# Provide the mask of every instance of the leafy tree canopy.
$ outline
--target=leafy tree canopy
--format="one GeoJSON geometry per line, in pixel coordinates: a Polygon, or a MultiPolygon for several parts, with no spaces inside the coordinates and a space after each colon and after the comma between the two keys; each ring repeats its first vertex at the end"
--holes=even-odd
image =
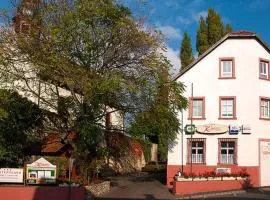
{"type": "Polygon", "coordinates": [[[181,68],[181,70],[184,70],[194,59],[192,52],[191,42],[190,38],[186,32],[185,31],[184,35],[181,45],[180,52],[181,68]]]}
{"type": "Polygon", "coordinates": [[[38,135],[32,133],[38,130],[38,128],[42,126],[43,119],[43,115],[38,106],[17,94],[16,92],[12,92],[7,90],[0,90],[0,149],[0,167],[16,167],[21,164],[22,165],[24,160],[29,154],[28,150],[33,142],[38,141],[38,135]]]}
{"type": "MultiPolygon", "coordinates": [[[[40,6],[38,10],[31,17],[31,29],[27,32],[14,33],[9,27],[3,28],[0,37],[0,69],[6,79],[10,81],[9,87],[22,91],[33,99],[37,99],[40,107],[56,113],[46,118],[50,119],[49,128],[60,133],[66,133],[70,131],[77,133],[77,144],[69,141],[67,137],[63,136],[64,141],[73,145],[76,153],[81,154],[90,154],[97,156],[98,152],[102,152],[106,146],[106,133],[113,131],[123,132],[123,126],[106,126],[104,120],[108,113],[118,112],[123,113],[131,113],[137,116],[144,111],[155,107],[156,99],[160,85],[158,79],[164,68],[168,70],[171,66],[164,56],[160,53],[160,49],[164,49],[162,37],[158,31],[146,29],[142,21],[133,18],[129,9],[112,0],[78,0],[74,1],[46,0],[40,6]]],[[[166,83],[168,94],[168,99],[172,105],[167,108],[167,112],[175,112],[185,106],[185,99],[181,97],[183,85],[175,83],[169,76],[166,83]]],[[[169,123],[174,123],[176,119],[171,120],[165,117],[169,123]]],[[[176,131],[169,133],[175,135],[176,131]]]]}
{"type": "Polygon", "coordinates": [[[199,54],[200,55],[206,51],[206,50],[212,46],[226,34],[232,32],[232,27],[230,24],[226,24],[225,28],[221,17],[213,8],[209,8],[207,16],[205,20],[202,16],[200,19],[200,24],[198,30],[197,29],[196,47],[199,54]]]}

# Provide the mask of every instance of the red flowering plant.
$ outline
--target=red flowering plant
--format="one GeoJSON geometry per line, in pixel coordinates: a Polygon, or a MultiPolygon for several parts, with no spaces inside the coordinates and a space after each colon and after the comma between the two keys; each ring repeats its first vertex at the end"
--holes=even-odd
{"type": "Polygon", "coordinates": [[[251,176],[247,173],[247,168],[241,168],[241,171],[239,171],[239,176],[243,178],[251,176]]]}

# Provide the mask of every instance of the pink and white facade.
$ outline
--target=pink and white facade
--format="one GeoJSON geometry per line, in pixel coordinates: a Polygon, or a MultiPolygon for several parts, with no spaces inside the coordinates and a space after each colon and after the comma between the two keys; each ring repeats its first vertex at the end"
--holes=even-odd
{"type": "Polygon", "coordinates": [[[251,185],[255,187],[270,185],[270,62],[270,50],[263,40],[254,33],[242,31],[233,33],[227,35],[219,41],[190,65],[177,77],[177,81],[184,83],[186,87],[185,95],[189,100],[189,108],[181,113],[179,113],[179,118],[183,123],[183,127],[192,123],[197,127],[204,125],[215,124],[212,126],[229,127],[223,132],[219,127],[214,134],[207,131],[193,134],[191,139],[191,135],[184,132],[179,132],[176,144],[168,153],[167,180],[167,186],[172,188],[174,177],[179,170],[188,173],[191,171],[190,163],[192,163],[192,172],[198,174],[207,171],[211,171],[217,168],[229,168],[234,173],[246,167],[251,179],[251,185]],[[191,86],[193,82],[193,100],[191,97],[191,86]],[[233,132],[232,126],[237,132],[233,132]],[[250,130],[243,130],[244,127],[250,130]]]}

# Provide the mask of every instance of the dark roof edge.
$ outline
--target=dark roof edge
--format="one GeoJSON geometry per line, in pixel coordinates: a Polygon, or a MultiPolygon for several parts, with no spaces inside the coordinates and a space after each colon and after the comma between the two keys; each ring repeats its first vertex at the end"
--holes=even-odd
{"type": "Polygon", "coordinates": [[[253,39],[253,38],[257,40],[270,54],[270,48],[264,40],[259,36],[256,33],[248,35],[234,34],[229,34],[231,33],[227,34],[217,42],[205,52],[196,59],[190,64],[186,67],[186,69],[182,71],[173,78],[173,80],[177,80],[179,78],[188,71],[205,57],[209,54],[221,44],[228,39],[253,39]]]}

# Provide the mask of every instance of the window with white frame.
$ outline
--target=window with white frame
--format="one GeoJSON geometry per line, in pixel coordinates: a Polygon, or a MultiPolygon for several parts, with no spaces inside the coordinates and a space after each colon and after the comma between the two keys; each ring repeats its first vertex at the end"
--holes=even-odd
{"type": "Polygon", "coordinates": [[[188,161],[193,163],[196,164],[200,164],[205,163],[205,139],[202,139],[196,138],[194,139],[188,139],[189,145],[189,151],[190,158],[189,156],[188,161]]]}
{"type": "Polygon", "coordinates": [[[193,99],[192,102],[193,109],[192,110],[192,116],[195,118],[202,118],[203,116],[203,100],[201,99],[193,99]]]}
{"type": "Polygon", "coordinates": [[[223,98],[220,103],[221,105],[221,118],[233,118],[234,116],[234,98],[223,98]]]}
{"type": "Polygon", "coordinates": [[[264,118],[270,119],[270,99],[266,99],[262,98],[260,104],[260,110],[261,116],[259,117],[264,118]]]}
{"type": "Polygon", "coordinates": [[[268,72],[269,68],[269,63],[265,61],[260,61],[260,77],[264,79],[268,79],[269,77],[269,70],[268,72]]]}
{"type": "Polygon", "coordinates": [[[234,164],[236,159],[235,148],[235,142],[233,141],[220,141],[220,164],[234,164]]]}
{"type": "Polygon", "coordinates": [[[233,60],[221,60],[221,78],[232,78],[233,76],[233,60]]]}

